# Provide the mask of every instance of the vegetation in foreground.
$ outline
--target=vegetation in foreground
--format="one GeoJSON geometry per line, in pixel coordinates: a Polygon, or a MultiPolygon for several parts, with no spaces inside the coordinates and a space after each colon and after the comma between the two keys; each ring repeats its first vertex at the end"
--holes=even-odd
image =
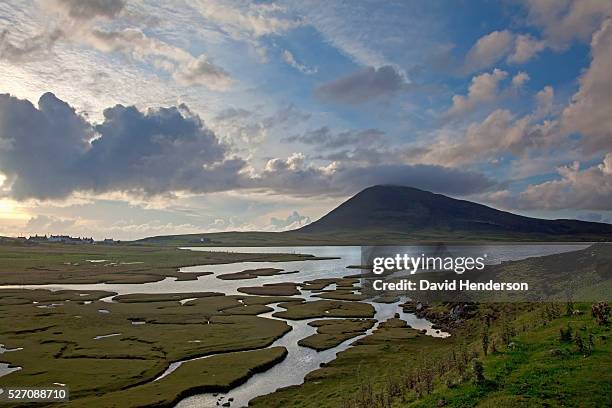
{"type": "Polygon", "coordinates": [[[203,359],[186,362],[170,375],[155,382],[136,387],[118,391],[103,395],[85,398],[66,405],[72,407],[90,407],[97,406],[107,408],[146,407],[169,407],[186,397],[199,393],[225,392],[243,383],[255,373],[264,371],[283,360],[287,354],[287,350],[283,347],[273,347],[259,350],[222,354],[203,359]]]}
{"type": "MultiPolygon", "coordinates": [[[[455,329],[451,338],[441,339],[421,335],[395,319],[381,325],[373,334],[358,341],[355,346],[339,354],[337,359],[308,375],[303,385],[283,389],[252,401],[253,407],[372,408],[429,407],[494,407],[499,408],[549,406],[601,407],[612,405],[612,396],[608,389],[612,379],[612,358],[610,352],[610,326],[591,315],[590,305],[533,304],[482,304],[475,307],[471,317],[455,329]]],[[[437,305],[438,311],[446,306],[449,313],[449,305],[437,305]]]]}
{"type": "MultiPolygon", "coordinates": [[[[131,295],[116,304],[95,300],[109,295],[108,292],[69,291],[53,292],[42,290],[0,290],[0,342],[8,349],[23,349],[3,353],[0,360],[23,368],[0,378],[2,386],[37,387],[51,386],[57,382],[70,386],[71,404],[78,406],[82,401],[89,401],[82,406],[110,406],[106,404],[94,404],[90,398],[129,389],[135,400],[143,402],[151,391],[150,387],[140,390],[165,370],[171,362],[218,353],[231,353],[227,357],[185,366],[178,375],[185,380],[183,386],[174,374],[165,381],[163,400],[167,402],[195,387],[198,380],[202,386],[225,389],[284,356],[284,351],[274,350],[270,352],[247,354],[241,352],[267,347],[291,329],[284,321],[258,317],[254,314],[273,310],[265,305],[292,299],[280,297],[230,296],[204,296],[182,304],[177,300],[162,299],[162,294],[146,303],[141,296],[131,295]],[[219,375],[204,382],[202,378],[187,380],[194,372],[213,369],[219,375]],[[214,365],[221,362],[242,361],[223,369],[214,365]]],[[[122,407],[123,394],[113,403],[122,407]]]]}

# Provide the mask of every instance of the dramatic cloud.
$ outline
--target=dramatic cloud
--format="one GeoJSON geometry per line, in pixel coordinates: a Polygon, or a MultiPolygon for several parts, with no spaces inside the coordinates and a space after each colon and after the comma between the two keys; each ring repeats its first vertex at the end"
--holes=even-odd
{"type": "Polygon", "coordinates": [[[226,158],[227,149],[197,116],[193,114],[184,106],[142,112],[135,108],[118,105],[104,111],[104,122],[96,126],[91,125],[68,105],[48,92],[41,97],[37,108],[30,103],[7,95],[0,95],[0,170],[12,185],[10,194],[17,199],[33,198],[44,199],[65,197],[75,191],[122,191],[152,194],[184,190],[205,192],[223,190],[236,186],[237,175],[244,165],[242,160],[226,158]]]}
{"type": "Polygon", "coordinates": [[[600,164],[581,170],[580,165],[577,161],[571,165],[558,168],[560,179],[529,186],[517,199],[517,204],[520,208],[529,209],[548,209],[552,210],[565,209],[606,210],[612,210],[612,153],[608,153],[600,164]]]}
{"type": "Polygon", "coordinates": [[[596,0],[520,0],[527,7],[527,23],[542,30],[543,39],[536,38],[529,34],[514,34],[508,30],[494,31],[479,38],[466,55],[463,68],[465,74],[489,67],[505,58],[510,64],[520,64],[526,62],[548,47],[558,51],[564,50],[574,41],[587,42],[606,18],[612,17],[612,2],[596,0]]]}
{"type": "Polygon", "coordinates": [[[557,123],[553,121],[537,122],[534,115],[518,117],[508,110],[504,109],[497,109],[491,113],[481,122],[474,122],[470,124],[460,137],[455,134],[449,137],[442,131],[436,141],[427,145],[419,154],[421,162],[456,166],[485,160],[496,161],[501,154],[510,153],[519,156],[523,155],[534,149],[541,149],[552,146],[558,141],[559,135],[557,123]]]}
{"type": "Polygon", "coordinates": [[[583,135],[579,145],[586,155],[612,150],[612,116],[611,112],[612,100],[612,19],[608,19],[602,25],[601,29],[594,34],[591,44],[592,61],[590,66],[580,78],[580,87],[577,93],[573,95],[571,104],[563,111],[561,120],[563,129],[566,133],[579,132],[583,135]]]}
{"type": "Polygon", "coordinates": [[[494,31],[480,38],[469,51],[465,57],[464,68],[465,72],[471,72],[488,67],[500,60],[509,53],[513,45],[513,34],[507,30],[502,31],[494,31]]]}
{"type": "Polygon", "coordinates": [[[184,49],[147,34],[140,28],[130,27],[118,29],[112,24],[100,24],[111,18],[123,22],[119,17],[125,5],[125,1],[113,0],[108,1],[96,0],[54,0],[48,3],[42,3],[43,9],[49,12],[50,19],[49,28],[39,34],[22,39],[19,43],[9,41],[10,31],[4,30],[0,35],[0,58],[15,63],[26,60],[39,59],[51,51],[58,42],[71,43],[87,46],[104,53],[120,53],[139,63],[147,63],[167,72],[181,85],[202,85],[214,90],[225,90],[230,87],[232,81],[229,74],[221,67],[214,64],[207,55],[201,55],[196,58],[184,49]]]}
{"type": "Polygon", "coordinates": [[[544,0],[522,0],[528,12],[527,20],[531,24],[542,29],[547,44],[556,49],[563,49],[576,40],[585,42],[589,41],[593,32],[597,30],[605,19],[612,16],[612,2],[603,0],[560,0],[556,1],[544,0]]]}
{"type": "Polygon", "coordinates": [[[328,127],[323,127],[300,135],[291,136],[281,139],[286,142],[297,142],[309,145],[315,145],[322,148],[333,149],[349,146],[367,146],[380,145],[384,143],[384,132],[377,129],[369,129],[357,131],[345,131],[337,133],[332,132],[328,127]]]}
{"type": "Polygon", "coordinates": [[[546,42],[535,38],[528,34],[515,34],[507,30],[501,31],[494,31],[480,38],[468,52],[465,57],[463,69],[464,74],[487,68],[499,62],[504,59],[511,64],[520,64],[525,63],[547,47],[546,42]]]}
{"type": "Polygon", "coordinates": [[[126,0],[50,0],[46,6],[54,8],[59,11],[66,13],[71,18],[75,20],[87,21],[98,17],[113,18],[117,16],[123,9],[126,3],[126,0]]]}
{"type": "Polygon", "coordinates": [[[462,116],[473,111],[479,104],[492,101],[497,97],[498,91],[498,84],[508,76],[507,72],[495,68],[491,73],[486,73],[473,77],[469,87],[467,96],[459,95],[454,95],[452,99],[452,107],[446,112],[446,116],[453,117],[462,116]]]}
{"type": "Polygon", "coordinates": [[[384,95],[389,95],[404,89],[409,85],[404,77],[395,67],[387,65],[379,68],[369,67],[339,78],[331,82],[322,85],[316,89],[315,94],[321,99],[343,104],[358,104],[366,102],[384,95]]]}
{"type": "Polygon", "coordinates": [[[305,164],[304,154],[296,153],[285,159],[276,158],[269,161],[259,178],[254,181],[253,185],[260,184],[280,193],[286,193],[305,196],[324,194],[342,196],[353,194],[366,187],[377,184],[391,184],[411,186],[441,193],[460,195],[479,193],[493,188],[497,183],[479,173],[433,165],[410,165],[400,164],[378,165],[359,167],[345,167],[338,163],[333,163],[327,166],[317,167],[305,164]],[[294,188],[299,185],[299,189],[294,188]]]}

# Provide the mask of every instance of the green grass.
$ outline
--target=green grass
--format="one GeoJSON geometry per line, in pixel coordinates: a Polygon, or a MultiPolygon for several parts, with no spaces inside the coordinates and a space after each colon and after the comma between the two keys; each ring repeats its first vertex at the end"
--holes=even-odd
{"type": "MultiPolygon", "coordinates": [[[[612,358],[610,352],[610,326],[598,326],[588,312],[590,305],[580,304],[583,314],[566,317],[541,317],[546,306],[535,304],[489,304],[479,306],[474,317],[455,329],[452,337],[444,339],[431,338],[406,327],[404,322],[394,318],[382,324],[373,334],[358,341],[355,346],[339,354],[337,359],[308,375],[303,385],[284,389],[258,398],[252,403],[253,407],[349,408],[358,407],[428,408],[440,406],[457,408],[480,407],[508,408],[513,407],[595,407],[612,406],[612,396],[608,388],[612,381],[612,358]],[[435,368],[448,366],[450,356],[464,349],[468,356],[474,352],[484,364],[485,382],[476,384],[469,363],[461,375],[455,368],[435,368]],[[413,378],[416,371],[423,379],[427,372],[435,373],[431,393],[425,392],[420,396],[410,388],[403,389],[388,398],[388,406],[382,401],[390,395],[391,386],[413,378]],[[566,343],[560,342],[559,329],[567,327],[568,322],[580,334],[586,345],[589,332],[594,338],[594,350],[588,355],[579,352],[574,342],[566,343]],[[485,315],[493,316],[490,332],[491,339],[496,342],[496,351],[483,356],[481,338],[485,315]],[[361,405],[350,402],[371,393],[382,406],[372,402],[361,405]],[[514,347],[510,347],[501,340],[510,324],[515,333],[511,338],[514,347]]],[[[439,304],[436,313],[442,313],[443,307],[439,304]]]]}
{"type": "Polygon", "coordinates": [[[433,357],[444,352],[452,345],[451,341],[433,338],[419,334],[416,330],[408,328],[396,319],[392,319],[370,335],[356,342],[356,346],[339,353],[338,357],[324,367],[308,374],[305,383],[299,386],[286,388],[265,396],[259,397],[252,401],[250,406],[258,408],[277,408],[296,407],[323,408],[342,407],[345,397],[358,394],[362,382],[371,381],[375,384],[383,384],[388,376],[399,373],[401,369],[419,359],[422,354],[429,354],[433,357]]]}
{"type": "Polygon", "coordinates": [[[317,328],[317,333],[300,340],[298,344],[302,346],[311,348],[320,351],[334,347],[347,340],[364,333],[374,325],[375,320],[371,319],[334,319],[330,320],[316,320],[308,324],[317,328]]]}
{"type": "Polygon", "coordinates": [[[78,245],[48,244],[26,245],[0,244],[0,285],[12,285],[63,283],[141,283],[158,281],[170,276],[182,280],[193,280],[210,272],[181,273],[178,269],[185,266],[253,261],[286,261],[316,258],[307,255],[285,254],[247,254],[220,252],[208,252],[181,250],[174,247],[147,245],[78,245]],[[106,260],[103,262],[88,262],[88,260],[106,260]]]}
{"type": "Polygon", "coordinates": [[[357,302],[350,302],[330,300],[320,300],[316,301],[300,303],[298,302],[282,303],[279,305],[287,310],[274,313],[275,317],[295,320],[326,317],[351,318],[370,318],[374,316],[374,309],[370,304],[357,302]]]}
{"type": "Polygon", "coordinates": [[[238,288],[238,292],[254,295],[277,296],[287,296],[298,295],[301,293],[297,288],[298,285],[295,283],[275,283],[271,284],[264,284],[263,286],[243,287],[238,288]]]}
{"type": "Polygon", "coordinates": [[[286,272],[280,269],[270,268],[263,268],[257,269],[246,270],[239,272],[233,273],[221,274],[217,276],[219,279],[226,280],[233,280],[254,279],[258,277],[264,276],[268,276],[283,275],[297,273],[297,271],[286,272]]]}
{"type": "Polygon", "coordinates": [[[397,406],[418,407],[429,407],[435,401],[443,399],[448,407],[494,407],[499,408],[544,406],[553,407],[603,407],[612,405],[612,396],[609,387],[612,382],[612,359],[610,343],[610,327],[597,325],[588,313],[579,316],[563,317],[554,320],[546,325],[516,336],[511,340],[515,345],[512,349],[505,348],[484,358],[484,371],[487,382],[481,386],[468,381],[455,388],[440,387],[431,396],[411,404],[397,406]],[[579,352],[574,342],[560,342],[559,329],[567,327],[569,323],[587,343],[589,333],[594,336],[594,350],[588,355],[579,352]]]}
{"type": "MultiPolygon", "coordinates": [[[[0,290],[0,342],[11,348],[23,347],[23,350],[1,354],[1,360],[24,368],[1,378],[2,386],[51,386],[55,382],[68,383],[73,401],[139,386],[151,380],[164,371],[171,362],[204,355],[259,349],[268,346],[291,329],[285,322],[253,316],[269,309],[265,304],[282,301],[289,298],[241,296],[220,296],[202,297],[182,305],[176,300],[151,302],[111,303],[96,301],[85,305],[83,299],[95,299],[107,293],[81,291],[77,292],[64,291],[60,303],[56,293],[42,290],[34,291],[0,290]],[[52,308],[37,308],[42,305],[53,302],[62,304],[52,308]],[[113,334],[120,335],[95,340],[94,336],[113,334]],[[27,298],[36,298],[39,304],[25,303],[27,298]],[[143,325],[133,325],[131,321],[145,321],[143,325]],[[107,314],[99,313],[99,309],[109,310],[107,314]]],[[[241,365],[233,372],[230,366],[226,371],[229,377],[243,378],[246,365],[241,365]]],[[[194,381],[185,383],[184,391],[193,385],[194,381]]],[[[177,383],[172,386],[172,390],[179,390],[177,383]]],[[[166,397],[173,398],[170,392],[166,397]]]]}
{"type": "Polygon", "coordinates": [[[209,358],[187,362],[181,365],[176,371],[154,383],[93,397],[82,399],[66,405],[70,407],[100,407],[109,408],[113,407],[122,408],[150,406],[161,407],[170,407],[185,397],[199,393],[210,392],[225,392],[239,385],[244,382],[255,373],[263,371],[283,360],[288,352],[283,346],[260,350],[231,353],[215,356],[209,358]]]}

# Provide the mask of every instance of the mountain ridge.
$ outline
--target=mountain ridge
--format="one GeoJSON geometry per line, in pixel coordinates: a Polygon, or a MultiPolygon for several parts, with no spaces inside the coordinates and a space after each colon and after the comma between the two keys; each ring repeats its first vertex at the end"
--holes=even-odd
{"type": "Polygon", "coordinates": [[[481,204],[454,198],[411,187],[392,185],[375,185],[361,191],[316,221],[293,231],[297,233],[328,233],[333,231],[350,229],[354,231],[374,229],[398,232],[411,232],[425,229],[429,230],[477,232],[499,232],[550,234],[612,234],[612,225],[608,224],[568,219],[549,220],[524,216],[500,210],[481,204]]]}
{"type": "Polygon", "coordinates": [[[361,191],[316,221],[298,229],[284,232],[226,232],[157,236],[134,241],[135,244],[155,244],[183,246],[258,246],[359,245],[394,245],[408,243],[452,242],[456,244],[469,244],[491,242],[523,243],[562,242],[612,242],[612,224],[565,219],[550,220],[521,216],[484,205],[410,187],[391,185],[375,185],[361,191]]]}

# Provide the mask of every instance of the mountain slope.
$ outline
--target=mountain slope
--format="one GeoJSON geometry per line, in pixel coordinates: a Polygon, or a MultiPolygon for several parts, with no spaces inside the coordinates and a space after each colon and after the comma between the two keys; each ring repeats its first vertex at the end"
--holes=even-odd
{"type": "Polygon", "coordinates": [[[425,231],[505,234],[509,233],[549,235],[600,235],[612,237],[612,225],[608,224],[563,219],[559,220],[546,220],[521,216],[464,200],[460,200],[410,187],[379,185],[365,189],[348,200],[317,221],[295,231],[297,233],[317,233],[380,231],[407,233],[425,231]]]}
{"type": "Polygon", "coordinates": [[[395,245],[411,242],[454,242],[499,241],[533,242],[612,241],[612,225],[608,224],[563,219],[559,220],[546,220],[521,216],[468,201],[455,199],[410,187],[380,185],[365,189],[342,204],[317,221],[297,230],[282,232],[227,232],[150,237],[134,242],[141,243],[182,246],[204,245],[209,246],[283,246],[306,245],[395,245]]]}

